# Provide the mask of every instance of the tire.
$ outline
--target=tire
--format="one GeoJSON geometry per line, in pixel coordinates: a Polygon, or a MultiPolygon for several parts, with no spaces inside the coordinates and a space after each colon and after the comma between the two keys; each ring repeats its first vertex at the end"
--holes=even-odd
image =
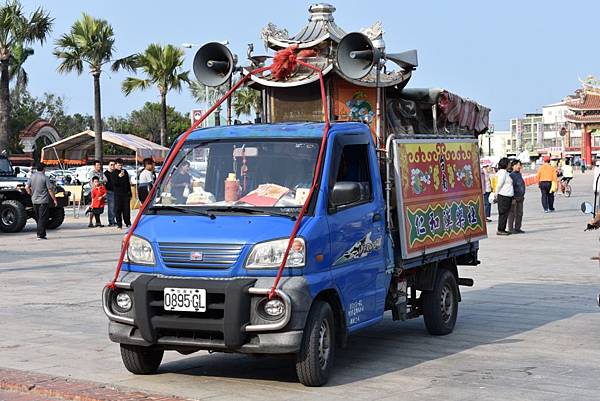
{"type": "Polygon", "coordinates": [[[48,224],[47,225],[47,229],[56,229],[61,226],[64,221],[65,215],[65,211],[63,207],[55,207],[50,209],[49,216],[48,224]]]}
{"type": "Polygon", "coordinates": [[[164,350],[152,346],[148,347],[139,346],[135,345],[121,344],[120,347],[122,361],[127,370],[132,373],[138,375],[147,375],[156,373],[157,370],[163,358],[164,350]]]}
{"type": "Polygon", "coordinates": [[[16,200],[4,200],[0,205],[0,231],[10,233],[20,232],[26,224],[27,220],[27,213],[23,204],[16,200]]]}
{"type": "Polygon", "coordinates": [[[305,328],[301,348],[296,357],[296,370],[299,381],[304,385],[314,387],[323,385],[328,381],[333,365],[335,353],[335,328],[333,312],[329,304],[325,302],[317,300],[312,307],[305,328]]]}
{"type": "Polygon", "coordinates": [[[445,335],[452,332],[456,322],[458,310],[458,299],[459,295],[458,288],[455,276],[448,269],[439,269],[436,275],[434,286],[432,291],[423,292],[422,297],[422,302],[424,322],[428,332],[432,335],[445,335]]]}
{"type": "Polygon", "coordinates": [[[566,197],[570,197],[572,192],[571,186],[568,184],[567,184],[565,189],[565,193],[566,197]]]}

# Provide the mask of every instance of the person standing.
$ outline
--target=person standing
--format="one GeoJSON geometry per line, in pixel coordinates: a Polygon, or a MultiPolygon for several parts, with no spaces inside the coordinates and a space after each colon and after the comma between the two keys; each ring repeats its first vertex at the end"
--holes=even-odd
{"type": "Polygon", "coordinates": [[[91,186],[92,189],[93,187],[93,179],[94,177],[98,177],[99,183],[103,185],[105,184],[105,177],[102,171],[102,165],[100,161],[96,160],[93,162],[94,167],[88,173],[87,177],[89,182],[91,186]]]}
{"type": "Polygon", "coordinates": [[[92,177],[92,185],[91,198],[92,198],[88,228],[97,227],[104,227],[101,223],[100,215],[104,212],[104,208],[106,199],[106,191],[105,186],[101,184],[98,177],[92,177]],[[91,223],[93,218],[95,218],[95,225],[91,223]]]}
{"type": "Polygon", "coordinates": [[[189,195],[189,191],[192,185],[192,178],[189,172],[190,168],[190,164],[187,160],[183,160],[173,175],[171,181],[171,187],[170,191],[172,196],[176,199],[179,204],[186,204],[187,198],[186,190],[189,195]]]}
{"type": "Polygon", "coordinates": [[[513,198],[510,211],[508,217],[508,230],[513,234],[521,234],[525,232],[521,229],[522,223],[524,200],[526,189],[525,183],[521,173],[522,167],[521,160],[516,159],[511,162],[512,167],[512,171],[510,174],[513,184],[513,198]]]}
{"type": "Polygon", "coordinates": [[[492,206],[489,200],[490,193],[492,192],[492,188],[491,184],[489,166],[491,165],[488,163],[484,163],[481,167],[481,178],[482,186],[484,201],[484,210],[487,223],[492,221],[491,216],[491,208],[492,206]]]}
{"type": "Polygon", "coordinates": [[[36,165],[37,171],[33,172],[28,180],[25,188],[27,192],[31,197],[32,202],[37,222],[37,240],[47,239],[46,228],[48,223],[51,201],[51,199],[54,206],[57,206],[57,201],[53,189],[53,187],[49,179],[45,174],[45,166],[42,162],[36,165]]]}
{"type": "Polygon", "coordinates": [[[542,205],[545,213],[554,212],[554,193],[552,190],[553,182],[558,186],[556,168],[550,165],[550,157],[545,155],[543,165],[538,170],[537,175],[541,196],[542,205]]]}
{"type": "Polygon", "coordinates": [[[108,213],[108,227],[116,226],[115,211],[115,202],[113,189],[112,182],[112,173],[115,169],[115,161],[111,160],[108,164],[107,170],[104,172],[106,193],[106,202],[108,213]]]}
{"type": "Polygon", "coordinates": [[[496,180],[495,197],[498,204],[498,214],[499,212],[498,222],[497,235],[510,235],[510,232],[506,231],[506,228],[508,216],[512,203],[514,192],[512,180],[507,170],[509,166],[509,159],[505,157],[498,162],[498,170],[496,176],[496,180]]]}
{"type": "Polygon", "coordinates": [[[123,223],[128,227],[131,225],[130,212],[130,200],[132,196],[129,173],[123,168],[123,163],[122,159],[117,159],[115,163],[115,169],[111,175],[112,184],[114,196],[116,221],[117,228],[122,229],[123,223]]]}
{"type": "Polygon", "coordinates": [[[142,204],[146,199],[156,179],[155,168],[154,162],[152,158],[147,158],[143,160],[144,168],[140,174],[138,180],[138,198],[142,204]]]}

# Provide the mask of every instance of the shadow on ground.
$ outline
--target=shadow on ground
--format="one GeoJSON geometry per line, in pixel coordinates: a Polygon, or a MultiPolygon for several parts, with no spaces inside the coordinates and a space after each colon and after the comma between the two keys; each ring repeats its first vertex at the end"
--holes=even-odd
{"type": "MultiPolygon", "coordinates": [[[[337,350],[336,366],[328,386],[342,385],[399,371],[430,361],[450,356],[482,345],[499,344],[514,344],[525,340],[512,337],[579,314],[596,313],[594,298],[599,288],[587,285],[526,283],[499,284],[490,288],[465,292],[460,308],[457,326],[452,334],[442,337],[430,336],[425,329],[421,318],[405,322],[394,322],[388,315],[382,323],[364,330],[351,337],[347,348],[337,350]]],[[[161,365],[160,373],[175,373],[196,376],[223,377],[281,382],[297,382],[293,356],[256,356],[216,353],[207,355],[195,356],[161,365]]]]}

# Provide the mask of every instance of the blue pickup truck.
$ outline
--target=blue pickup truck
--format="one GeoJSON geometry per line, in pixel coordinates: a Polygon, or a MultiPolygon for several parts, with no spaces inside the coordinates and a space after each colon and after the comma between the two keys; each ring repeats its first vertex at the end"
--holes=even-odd
{"type": "MultiPolygon", "coordinates": [[[[472,280],[459,277],[458,265],[477,265],[478,241],[468,240],[406,258],[401,251],[404,221],[397,218],[403,196],[393,188],[401,178],[393,140],[388,141],[387,154],[376,148],[368,125],[356,122],[333,122],[328,134],[318,188],[291,249],[284,274],[274,298],[268,295],[295,222],[311,186],[323,135],[323,123],[293,123],[230,126],[201,129],[192,132],[164,176],[130,240],[123,269],[114,288],[104,288],[103,307],[109,319],[109,339],[120,344],[123,363],[134,374],[156,373],[165,351],[172,350],[185,354],[201,350],[260,354],[296,354],[296,371],[301,383],[311,386],[324,385],[330,374],[336,352],[350,334],[380,322],[388,310],[395,321],[423,316],[428,333],[441,336],[454,330],[460,298],[459,285],[472,285],[472,280]],[[380,172],[397,171],[386,179],[380,172]]],[[[444,166],[449,166],[451,160],[442,160],[444,166]]]]}

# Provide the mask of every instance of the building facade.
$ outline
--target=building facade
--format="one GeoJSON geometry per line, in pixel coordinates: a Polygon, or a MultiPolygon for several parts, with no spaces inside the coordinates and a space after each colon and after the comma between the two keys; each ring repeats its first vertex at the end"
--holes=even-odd
{"type": "Polygon", "coordinates": [[[514,118],[510,120],[510,152],[516,154],[521,152],[524,150],[534,153],[536,149],[543,146],[544,142],[543,119],[543,113],[529,113],[521,118],[514,118]]]}

